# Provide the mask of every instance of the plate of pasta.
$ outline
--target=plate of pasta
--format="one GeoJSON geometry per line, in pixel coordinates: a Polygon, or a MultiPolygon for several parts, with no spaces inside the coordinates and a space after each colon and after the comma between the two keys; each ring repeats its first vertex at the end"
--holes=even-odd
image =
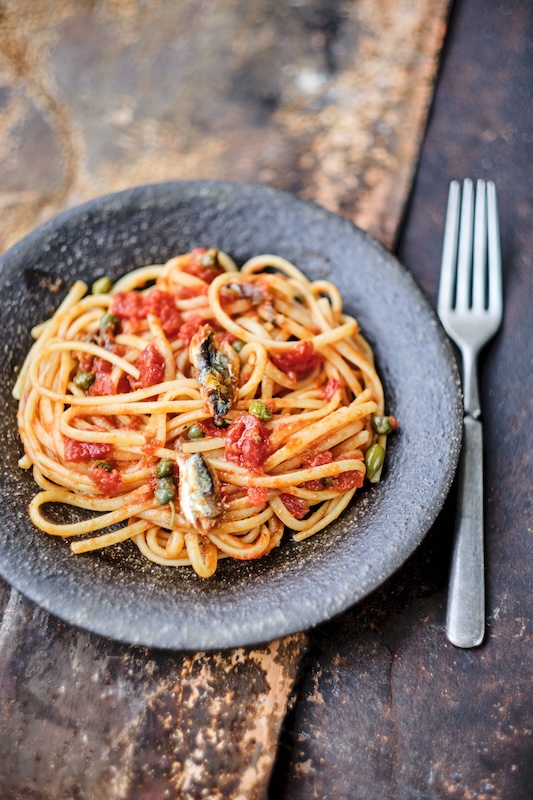
{"type": "Polygon", "coordinates": [[[460,449],[462,414],[458,379],[452,352],[427,301],[402,266],[371,238],[348,222],[316,206],[270,188],[197,180],[144,186],[98,199],[64,213],[32,233],[3,257],[0,270],[4,340],[3,361],[4,523],[0,540],[0,572],[21,592],[70,623],[125,642],[175,649],[211,649],[258,643],[317,625],[353,605],[397,570],[430,530],[451,485],[460,449]]]}

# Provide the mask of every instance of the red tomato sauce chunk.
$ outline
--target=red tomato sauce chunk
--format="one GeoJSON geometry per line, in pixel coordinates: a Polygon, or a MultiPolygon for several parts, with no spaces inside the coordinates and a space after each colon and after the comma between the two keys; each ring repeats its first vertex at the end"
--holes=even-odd
{"type": "Polygon", "coordinates": [[[250,502],[252,506],[262,506],[267,501],[268,495],[268,489],[265,487],[247,487],[247,495],[250,502]]]}
{"type": "Polygon", "coordinates": [[[108,457],[112,449],[112,445],[108,443],[86,442],[74,440],[68,437],[64,436],[64,444],[65,458],[67,461],[76,463],[87,462],[94,460],[103,460],[108,457]]]}
{"type": "Polygon", "coordinates": [[[118,292],[114,297],[111,312],[121,320],[128,320],[134,330],[138,329],[140,321],[146,319],[149,314],[158,318],[165,335],[172,338],[177,334],[182,323],[181,316],[176,306],[173,296],[168,292],[155,288],[144,294],[133,290],[125,292],[118,292]]]}
{"type": "Polygon", "coordinates": [[[146,388],[162,382],[164,375],[164,368],[165,364],[163,356],[154,344],[150,343],[140,354],[136,360],[135,364],[140,373],[139,382],[141,388],[146,388]]]}
{"type": "Polygon", "coordinates": [[[329,378],[326,384],[321,388],[321,392],[322,396],[325,400],[330,401],[338,390],[341,388],[340,382],[335,378],[329,378]]]}
{"type": "Polygon", "coordinates": [[[343,493],[355,488],[360,488],[363,486],[364,478],[364,474],[356,470],[348,471],[339,474],[335,480],[332,488],[339,493],[343,493]]]}
{"type": "Polygon", "coordinates": [[[322,355],[315,351],[313,344],[310,340],[302,340],[296,344],[290,349],[284,351],[271,357],[274,364],[278,369],[291,377],[291,376],[298,380],[305,378],[323,359],[322,355]]]}
{"type": "Polygon", "coordinates": [[[270,444],[268,430],[260,419],[252,414],[246,413],[231,424],[227,430],[225,446],[225,455],[227,460],[245,468],[252,472],[257,473],[262,471],[263,464],[270,453],[270,444]]]}
{"type": "Polygon", "coordinates": [[[111,496],[119,492],[122,487],[122,478],[119,472],[115,469],[109,471],[96,465],[89,468],[88,473],[89,476],[93,482],[102,493],[107,496],[111,496]]]}
{"type": "Polygon", "coordinates": [[[184,344],[189,345],[193,337],[200,327],[204,324],[204,320],[199,315],[193,315],[179,327],[178,338],[184,342],[184,344]]]}
{"type": "Polygon", "coordinates": [[[306,516],[310,509],[308,503],[302,499],[289,494],[282,493],[279,497],[291,515],[296,519],[301,520],[306,516]]]}

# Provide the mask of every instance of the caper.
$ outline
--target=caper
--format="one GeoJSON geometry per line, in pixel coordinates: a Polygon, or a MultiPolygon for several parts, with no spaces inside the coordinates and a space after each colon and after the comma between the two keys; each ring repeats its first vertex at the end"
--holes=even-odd
{"type": "Polygon", "coordinates": [[[79,388],[85,391],[89,390],[95,381],[96,377],[93,373],[89,372],[82,372],[77,374],[74,378],[74,384],[79,388]]]}
{"type": "Polygon", "coordinates": [[[112,313],[108,312],[101,317],[100,324],[100,328],[103,330],[110,328],[115,331],[119,328],[120,322],[118,318],[112,313]]]}
{"type": "Polygon", "coordinates": [[[95,281],[92,285],[92,295],[101,294],[105,294],[109,292],[112,287],[112,283],[111,279],[107,276],[103,276],[95,281]]]}
{"type": "Polygon", "coordinates": [[[154,493],[155,499],[159,504],[164,505],[168,503],[174,499],[176,492],[176,486],[174,480],[169,477],[163,477],[158,480],[157,487],[154,493]]]}
{"type": "Polygon", "coordinates": [[[235,340],[232,345],[233,349],[237,352],[240,352],[243,348],[245,344],[246,343],[241,340],[235,340]]]}
{"type": "Polygon", "coordinates": [[[383,466],[385,455],[385,449],[380,445],[376,443],[366,450],[365,456],[366,472],[366,477],[370,480],[376,475],[383,466]]]}
{"type": "Polygon", "coordinates": [[[327,476],[321,479],[321,481],[323,487],[327,488],[332,486],[334,482],[334,478],[331,476],[327,476]]]}
{"type": "Polygon", "coordinates": [[[257,416],[260,420],[265,421],[269,420],[271,418],[272,414],[270,410],[266,404],[259,400],[254,400],[249,404],[248,411],[255,416],[257,416]]]}
{"type": "Polygon", "coordinates": [[[163,505],[167,504],[174,499],[175,495],[175,490],[170,489],[166,488],[157,488],[155,492],[155,498],[159,505],[163,505]]]}
{"type": "Polygon", "coordinates": [[[223,429],[228,427],[231,423],[231,421],[223,418],[220,419],[215,419],[214,418],[213,423],[216,428],[223,429]]]}
{"type": "Polygon", "coordinates": [[[113,466],[108,462],[104,461],[98,461],[95,465],[96,468],[102,469],[108,472],[110,472],[113,470],[113,466]]]}
{"type": "Polygon", "coordinates": [[[373,428],[378,434],[382,435],[386,435],[392,432],[393,428],[391,421],[389,416],[375,415],[372,419],[372,424],[373,428]]]}
{"type": "Polygon", "coordinates": [[[157,465],[155,469],[155,475],[159,478],[169,477],[173,475],[174,466],[174,462],[171,458],[167,458],[161,460],[157,465]]]}
{"type": "Polygon", "coordinates": [[[188,429],[187,434],[187,438],[190,440],[194,440],[204,438],[205,434],[201,427],[196,422],[188,429]]]}

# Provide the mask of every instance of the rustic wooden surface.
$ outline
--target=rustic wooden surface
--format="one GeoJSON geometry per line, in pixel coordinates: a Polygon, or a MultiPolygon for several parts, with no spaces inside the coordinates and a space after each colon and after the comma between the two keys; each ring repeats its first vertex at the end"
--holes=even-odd
{"type": "MultiPolygon", "coordinates": [[[[525,376],[530,375],[532,211],[532,10],[526,3],[459,0],[456,7],[442,74],[399,253],[430,298],[435,300],[447,181],[468,174],[496,179],[500,195],[507,291],[505,328],[486,356],[484,398],[489,447],[487,455],[487,541],[489,630],[484,647],[462,652],[447,644],[443,632],[453,495],[423,546],[383,588],[341,618],[314,631],[260,647],[220,653],[170,653],[127,647],[66,626],[1,584],[0,793],[2,800],[213,798],[359,798],[529,800],[531,793],[532,669],[531,540],[530,393],[525,376]]],[[[277,3],[273,0],[189,0],[176,4],[127,0],[86,2],[11,0],[0,4],[0,201],[3,208],[0,250],[61,209],[98,194],[142,182],[176,178],[226,178],[274,185],[313,199],[355,220],[390,247],[396,242],[420,148],[448,6],[447,0],[345,0],[277,3]]]]}

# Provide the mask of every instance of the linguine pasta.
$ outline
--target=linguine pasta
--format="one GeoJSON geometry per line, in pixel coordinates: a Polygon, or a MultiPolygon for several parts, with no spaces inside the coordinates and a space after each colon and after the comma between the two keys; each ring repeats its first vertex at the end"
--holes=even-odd
{"type": "Polygon", "coordinates": [[[240,270],[226,253],[199,248],[162,264],[135,269],[112,286],[107,279],[98,280],[91,293],[83,282],[76,282],[53,316],[33,329],[34,343],[22,367],[13,393],[19,401],[18,425],[25,452],[19,466],[30,469],[40,490],[28,506],[31,520],[42,532],[71,539],[73,553],[85,553],[131,539],[147,559],[170,568],[190,565],[201,578],[214,574],[219,558],[254,559],[267,554],[279,544],[286,528],[298,543],[323,529],[340,515],[366,478],[374,482],[380,479],[387,435],[397,423],[385,415],[382,385],[374,367],[373,355],[355,320],[343,312],[341,293],[325,280],[309,281],[297,267],[280,257],[267,254],[250,259],[240,270]],[[57,523],[45,511],[53,502],[96,513],[75,512],[76,521],[57,523]]]}

